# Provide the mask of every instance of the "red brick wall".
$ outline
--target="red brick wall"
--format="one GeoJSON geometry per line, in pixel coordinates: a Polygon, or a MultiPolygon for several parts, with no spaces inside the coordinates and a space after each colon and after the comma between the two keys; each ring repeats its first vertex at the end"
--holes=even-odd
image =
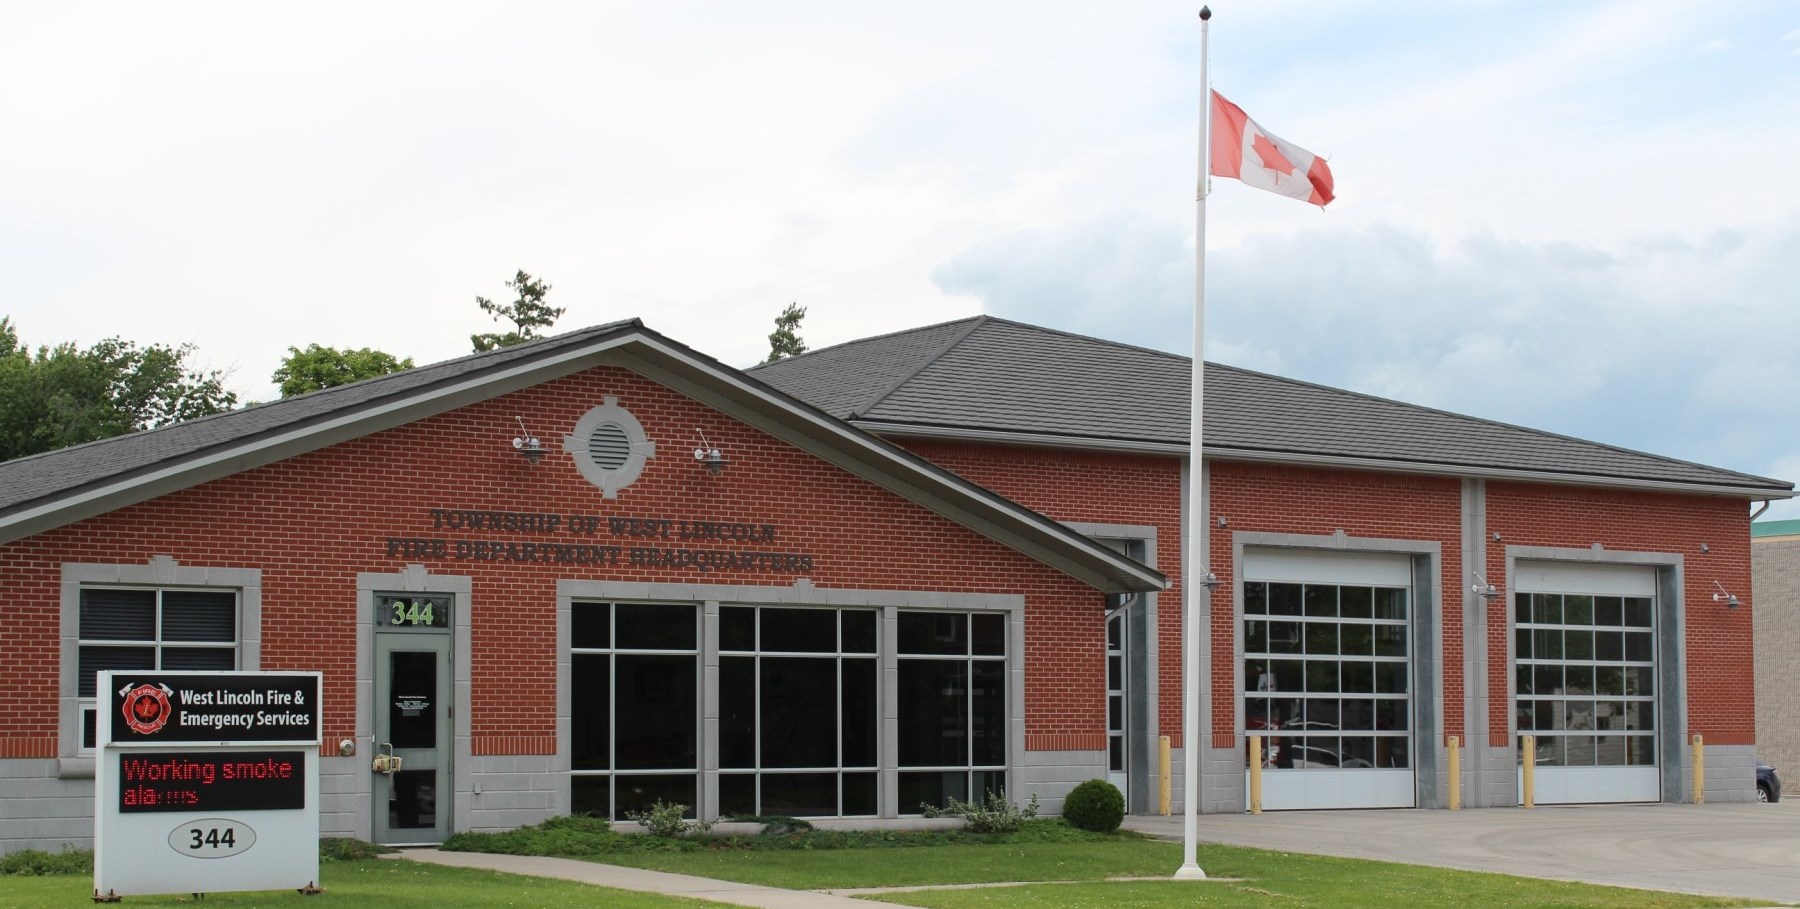
{"type": "MultiPolygon", "coordinates": [[[[1159,599],[1159,728],[1171,734],[1173,747],[1181,747],[1181,525],[1181,460],[1169,457],[911,439],[895,440],[923,458],[1058,521],[1156,526],[1156,568],[1175,582],[1159,599]]],[[[1100,594],[1093,593],[1083,611],[1071,615],[1065,625],[1027,640],[1028,672],[1037,676],[1031,684],[1047,698],[1058,698],[1057,709],[1094,717],[1094,724],[1075,739],[1028,736],[1027,747],[1032,750],[1097,749],[1105,748],[1105,627],[1100,594]]]]}
{"type": "MultiPolygon", "coordinates": [[[[1746,745],[1754,743],[1754,676],[1748,509],[1741,499],[1490,482],[1487,486],[1488,530],[1503,539],[1489,544],[1486,576],[1497,585],[1504,576],[1505,547],[1512,545],[1587,548],[1598,542],[1607,550],[1675,553],[1684,556],[1684,615],[1688,697],[1688,734],[1703,734],[1708,745],[1746,745]],[[1711,600],[1715,580],[1744,601],[1744,607],[1733,611],[1711,600]]],[[[1489,671],[1490,744],[1507,745],[1510,641],[1506,632],[1511,590],[1489,607],[1489,671]]]]}
{"type": "Polygon", "coordinates": [[[615,368],[600,368],[198,486],[0,547],[0,654],[0,756],[53,756],[56,752],[61,564],[68,561],[142,565],[156,554],[171,554],[181,565],[262,569],[262,669],[326,672],[325,741],[353,734],[357,572],[397,572],[409,561],[426,561],[434,573],[470,576],[474,695],[470,707],[476,753],[541,753],[554,749],[555,583],[560,578],[788,586],[792,573],[433,560],[389,555],[385,540],[397,536],[681,546],[694,544],[595,537],[432,530],[428,509],[458,508],[672,519],[739,520],[778,526],[774,544],[702,543],[707,548],[807,553],[815,560],[810,579],[820,587],[1022,593],[1027,599],[1027,733],[1036,736],[1093,735],[1105,727],[1101,696],[1089,678],[1042,671],[1077,659],[1088,627],[1100,628],[1097,591],[638,375],[615,368]],[[606,394],[617,395],[660,448],[639,481],[609,501],[560,452],[560,437],[606,394]],[[532,467],[510,449],[520,418],[558,452],[532,467]],[[731,459],[723,475],[709,476],[691,457],[698,428],[731,459]]]}
{"type": "Polygon", "coordinates": [[[1461,596],[1461,480],[1451,478],[1210,461],[1212,519],[1209,523],[1212,568],[1222,582],[1214,602],[1212,634],[1215,641],[1212,686],[1214,748],[1233,747],[1242,720],[1236,716],[1236,618],[1227,591],[1234,590],[1231,559],[1233,533],[1252,532],[1329,535],[1341,529],[1347,536],[1439,542],[1443,571],[1438,585],[1448,602],[1438,604],[1442,647],[1444,720],[1446,730],[1460,730],[1463,720],[1461,596]]]}

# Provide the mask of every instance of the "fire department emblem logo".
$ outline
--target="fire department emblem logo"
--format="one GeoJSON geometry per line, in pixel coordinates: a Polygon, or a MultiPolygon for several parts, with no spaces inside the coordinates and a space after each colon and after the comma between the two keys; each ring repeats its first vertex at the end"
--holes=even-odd
{"type": "Polygon", "coordinates": [[[173,693],[168,687],[161,685],[142,684],[134,687],[129,684],[119,691],[124,698],[122,712],[128,726],[132,732],[143,735],[151,735],[161,730],[167,722],[171,714],[169,695],[173,693]]]}

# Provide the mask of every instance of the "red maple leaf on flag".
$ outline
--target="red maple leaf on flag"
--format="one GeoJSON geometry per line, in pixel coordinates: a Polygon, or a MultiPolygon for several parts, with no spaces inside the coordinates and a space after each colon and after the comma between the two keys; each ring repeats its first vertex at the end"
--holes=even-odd
{"type": "Polygon", "coordinates": [[[1297,170],[1292,162],[1284,156],[1276,145],[1265,135],[1259,132],[1255,136],[1252,147],[1265,168],[1292,175],[1297,170]]]}

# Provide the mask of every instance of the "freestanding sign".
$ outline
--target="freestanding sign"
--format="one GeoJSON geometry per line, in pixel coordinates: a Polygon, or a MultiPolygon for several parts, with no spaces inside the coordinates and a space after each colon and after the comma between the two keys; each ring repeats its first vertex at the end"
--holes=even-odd
{"type": "Polygon", "coordinates": [[[111,701],[99,720],[96,769],[95,894],[98,899],[128,895],[315,888],[318,880],[319,795],[320,673],[211,672],[177,673],[114,670],[99,673],[99,690],[111,701]]]}

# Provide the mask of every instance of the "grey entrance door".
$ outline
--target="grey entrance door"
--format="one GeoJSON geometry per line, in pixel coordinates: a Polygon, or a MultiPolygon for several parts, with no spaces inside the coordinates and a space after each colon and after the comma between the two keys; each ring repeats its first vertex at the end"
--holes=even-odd
{"type": "Polygon", "coordinates": [[[452,781],[451,770],[451,636],[447,633],[393,632],[377,633],[374,705],[375,754],[371,765],[378,764],[386,754],[398,760],[398,769],[377,767],[374,771],[374,841],[385,844],[422,844],[442,842],[450,833],[452,781]]]}

